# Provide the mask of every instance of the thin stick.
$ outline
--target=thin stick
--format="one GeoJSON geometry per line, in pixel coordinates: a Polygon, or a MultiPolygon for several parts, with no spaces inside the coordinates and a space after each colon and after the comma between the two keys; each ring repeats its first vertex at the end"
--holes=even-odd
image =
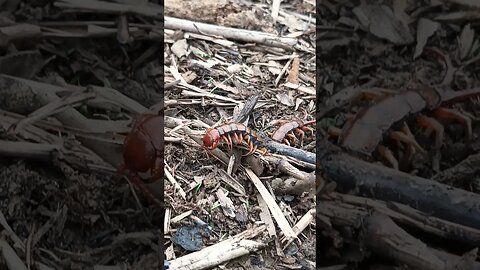
{"type": "Polygon", "coordinates": [[[201,34],[208,35],[221,36],[225,38],[239,41],[247,43],[255,43],[264,44],[270,46],[283,48],[291,51],[298,41],[294,38],[280,37],[273,34],[256,31],[251,31],[242,29],[232,28],[197,22],[165,16],[165,29],[181,30],[201,34]]]}

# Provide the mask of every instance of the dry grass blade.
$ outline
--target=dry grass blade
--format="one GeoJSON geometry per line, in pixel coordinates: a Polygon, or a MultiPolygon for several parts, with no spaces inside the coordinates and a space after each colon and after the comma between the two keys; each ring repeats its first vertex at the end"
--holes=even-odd
{"type": "Polygon", "coordinates": [[[11,127],[11,132],[16,133],[20,130],[24,128],[25,126],[30,125],[41,119],[45,118],[51,115],[58,113],[63,109],[67,109],[71,106],[79,105],[78,103],[85,101],[89,99],[92,99],[96,97],[95,93],[90,92],[88,93],[75,93],[71,96],[69,96],[63,99],[52,102],[42,107],[30,114],[28,117],[21,120],[16,124],[11,127]]]}
{"type": "Polygon", "coordinates": [[[273,197],[268,191],[260,180],[251,169],[245,168],[245,171],[250,179],[257,189],[268,206],[270,211],[277,223],[280,229],[288,240],[297,238],[296,237],[295,233],[283,214],[280,208],[273,197]]]}
{"type": "Polygon", "coordinates": [[[261,194],[257,194],[257,198],[259,205],[261,209],[260,218],[266,224],[268,232],[270,236],[276,236],[276,229],[267,204],[263,198],[261,194]]]}
{"type": "Polygon", "coordinates": [[[180,195],[183,199],[186,199],[186,194],[182,187],[180,185],[175,179],[172,175],[167,168],[168,166],[165,162],[165,166],[164,170],[167,181],[168,180],[173,184],[178,191],[180,195]]]}
{"type": "Polygon", "coordinates": [[[24,252],[25,250],[25,245],[22,240],[18,237],[8,223],[3,213],[1,211],[0,213],[0,225],[5,229],[9,236],[12,240],[14,242],[14,246],[20,249],[24,252]]]}
{"type": "Polygon", "coordinates": [[[14,142],[10,141],[0,140],[0,156],[14,157],[19,158],[27,158],[45,160],[51,160],[53,153],[58,150],[63,146],[59,145],[41,143],[19,142],[14,142]]]}
{"type": "Polygon", "coordinates": [[[29,269],[27,267],[19,257],[13,249],[6,241],[2,240],[0,240],[0,248],[2,252],[3,258],[9,270],[25,270],[29,269]]]}

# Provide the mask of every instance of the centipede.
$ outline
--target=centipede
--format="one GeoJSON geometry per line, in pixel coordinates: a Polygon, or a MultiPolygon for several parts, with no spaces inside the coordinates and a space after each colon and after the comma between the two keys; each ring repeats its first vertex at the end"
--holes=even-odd
{"type": "Polygon", "coordinates": [[[309,135],[313,136],[314,132],[312,128],[307,126],[316,122],[315,120],[303,122],[303,121],[298,119],[290,121],[284,120],[277,120],[275,124],[280,126],[271,136],[274,141],[280,142],[288,145],[289,146],[296,143],[298,139],[300,141],[300,145],[303,146],[303,142],[304,140],[305,134],[309,135]]]}
{"type": "MultiPolygon", "coordinates": [[[[242,124],[238,123],[228,123],[230,124],[225,124],[215,127],[207,129],[207,130],[203,138],[203,147],[208,150],[212,150],[218,147],[220,143],[224,142],[231,151],[234,144],[238,145],[245,142],[250,150],[244,156],[252,154],[259,148],[263,148],[263,144],[258,138],[257,134],[250,128],[242,124]]],[[[264,153],[267,151],[264,147],[264,153]]]]}

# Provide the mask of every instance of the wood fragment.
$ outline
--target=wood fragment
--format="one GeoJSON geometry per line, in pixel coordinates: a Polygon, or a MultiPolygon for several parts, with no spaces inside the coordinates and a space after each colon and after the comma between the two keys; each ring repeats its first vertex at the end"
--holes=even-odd
{"type": "Polygon", "coordinates": [[[192,21],[165,16],[165,28],[167,29],[180,30],[200,34],[216,36],[221,36],[225,38],[248,43],[256,43],[291,50],[297,44],[297,40],[293,38],[281,37],[268,33],[226,27],[192,21]]]}
{"type": "MultiPolygon", "coordinates": [[[[418,228],[428,234],[432,234],[442,238],[465,243],[473,246],[480,243],[480,230],[465,226],[449,221],[430,216],[426,213],[422,212],[403,204],[388,202],[350,195],[348,194],[334,193],[334,197],[339,199],[344,205],[353,205],[359,207],[363,207],[367,209],[373,209],[377,212],[387,215],[395,221],[396,223],[418,228]]],[[[334,204],[337,202],[324,202],[324,204],[334,204]]]]}
{"type": "Polygon", "coordinates": [[[250,229],[221,242],[218,243],[200,250],[170,261],[170,269],[183,270],[195,270],[208,269],[233,259],[267,247],[265,243],[250,240],[266,229],[266,226],[261,226],[250,229]]]}
{"type": "Polygon", "coordinates": [[[433,216],[474,228],[480,229],[480,195],[474,193],[444,185],[431,180],[407,174],[387,167],[357,159],[341,152],[338,147],[334,147],[330,142],[320,141],[317,147],[319,160],[322,172],[325,177],[336,182],[338,191],[344,193],[352,192],[355,194],[371,198],[402,203],[424,212],[428,212],[433,216]]]}
{"type": "Polygon", "coordinates": [[[384,215],[379,213],[375,213],[367,219],[366,238],[366,243],[375,252],[393,259],[402,264],[408,265],[415,269],[435,270],[440,269],[471,269],[473,262],[463,262],[457,259],[453,261],[446,259],[443,260],[438,257],[435,252],[424,243],[414,237],[396,225],[391,219],[384,215]]]}
{"type": "MultiPolygon", "coordinates": [[[[294,226],[293,228],[292,228],[297,236],[301,234],[314,220],[316,212],[316,209],[310,209],[294,226]]],[[[284,249],[288,247],[293,241],[292,239],[285,244],[284,249]]],[[[284,241],[284,239],[281,240],[284,241]]]]}

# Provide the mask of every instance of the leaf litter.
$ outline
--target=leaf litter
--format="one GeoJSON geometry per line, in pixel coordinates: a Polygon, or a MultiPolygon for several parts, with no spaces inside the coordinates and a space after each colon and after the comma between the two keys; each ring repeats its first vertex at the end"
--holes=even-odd
{"type": "MultiPolygon", "coordinates": [[[[216,266],[219,260],[228,269],[235,269],[239,263],[249,268],[276,269],[280,267],[295,268],[304,265],[309,269],[314,269],[314,246],[301,248],[298,241],[289,244],[297,252],[287,255],[277,248],[282,242],[279,236],[286,235],[287,239],[295,234],[292,228],[315,204],[308,192],[301,192],[293,201],[272,197],[267,190],[271,190],[270,181],[276,179],[282,182],[289,177],[275,170],[279,162],[278,157],[264,157],[268,160],[255,156],[241,157],[245,150],[234,149],[230,151],[222,146],[224,159],[207,154],[201,146],[201,139],[207,128],[231,122],[254,97],[256,101],[252,114],[245,115],[242,122],[258,132],[267,133],[273,131],[275,127],[269,124],[273,120],[313,119],[315,104],[314,24],[307,17],[314,18],[314,6],[306,3],[298,5],[306,11],[297,11],[294,2],[281,2],[277,21],[273,22],[267,2],[253,3],[234,2],[227,8],[231,13],[227,17],[225,13],[215,14],[216,7],[204,18],[196,15],[196,8],[186,9],[182,7],[193,5],[191,1],[181,1],[166,7],[166,13],[175,18],[233,28],[223,28],[197,24],[196,36],[185,30],[182,34],[188,44],[180,54],[176,52],[173,36],[177,33],[175,29],[166,28],[165,79],[166,84],[179,80],[183,82],[165,91],[165,100],[169,105],[164,112],[168,123],[165,132],[166,136],[179,137],[183,139],[181,144],[167,143],[165,151],[166,164],[172,169],[171,174],[186,193],[186,200],[177,195],[179,188],[167,182],[165,187],[167,201],[171,208],[168,219],[173,219],[187,212],[191,213],[179,223],[170,224],[167,243],[172,266],[181,267],[186,266],[187,260],[194,265],[216,266]],[[268,38],[271,34],[289,36],[285,41],[289,43],[294,40],[299,45],[294,48],[279,43],[268,44],[245,42],[242,36],[225,35],[234,28],[253,30],[252,34],[268,38]],[[237,259],[234,253],[249,254],[239,250],[234,252],[236,245],[242,246],[251,245],[249,250],[256,250],[260,246],[272,250],[283,260],[279,264],[273,256],[259,256],[254,252],[237,259]],[[185,234],[195,232],[203,222],[211,226],[211,232],[207,235],[196,232],[190,243],[185,243],[185,234]],[[250,230],[262,236],[230,246],[231,241],[250,230]],[[197,247],[200,235],[203,248],[191,254],[184,249],[197,247]],[[199,37],[207,34],[202,28],[209,31],[210,40],[199,37]],[[186,73],[195,75],[193,80],[187,82],[186,73]],[[219,249],[225,250],[222,254],[206,252],[219,249]],[[280,34],[283,28],[293,35],[280,34]],[[178,106],[180,101],[192,106],[178,106]],[[228,46],[219,40],[232,41],[228,46]],[[181,122],[186,126],[178,127],[181,122]]],[[[304,228],[305,237],[301,237],[301,241],[314,241],[315,233],[312,226],[309,232],[304,228]]],[[[197,5],[199,9],[204,5],[214,5],[208,1],[197,5]]],[[[315,143],[315,138],[309,137],[305,144],[315,143]]],[[[311,169],[304,168],[312,174],[311,169]]]]}

